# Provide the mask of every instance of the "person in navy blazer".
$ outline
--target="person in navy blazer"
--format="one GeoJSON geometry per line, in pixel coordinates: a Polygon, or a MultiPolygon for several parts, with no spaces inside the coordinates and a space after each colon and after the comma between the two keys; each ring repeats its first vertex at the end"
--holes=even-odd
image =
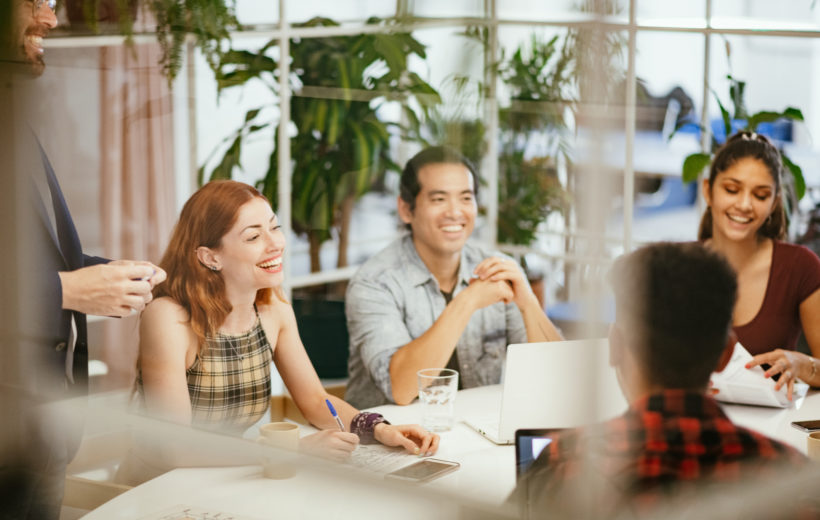
{"type": "Polygon", "coordinates": [[[123,317],[142,310],[151,299],[153,287],[165,280],[165,271],[148,262],[105,259],[84,254],[75,225],[46,152],[20,114],[33,107],[38,108],[39,95],[32,92],[31,79],[40,75],[44,68],[42,38],[56,26],[55,0],[0,0],[0,209],[0,298],[4,302],[0,316],[0,518],[59,519],[66,467],[75,454],[82,434],[84,406],[70,406],[82,401],[88,390],[88,345],[86,315],[123,317]]]}

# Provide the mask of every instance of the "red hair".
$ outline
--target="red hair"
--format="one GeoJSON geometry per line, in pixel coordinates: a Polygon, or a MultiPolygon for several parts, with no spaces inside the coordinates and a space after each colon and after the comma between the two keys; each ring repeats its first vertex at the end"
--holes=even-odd
{"type": "MultiPolygon", "coordinates": [[[[232,309],[225,292],[224,280],[220,272],[211,270],[198,261],[196,250],[201,245],[215,250],[220,247],[222,238],[236,222],[240,207],[255,197],[268,201],[260,192],[250,185],[230,180],[218,180],[207,183],[191,196],[184,206],[160,264],[167,274],[167,280],[154,289],[154,297],[168,296],[184,307],[189,314],[191,326],[199,341],[200,349],[204,344],[206,336],[215,334],[232,309]]],[[[263,288],[256,293],[255,304],[270,304],[273,288],[263,288]]],[[[284,301],[281,289],[276,288],[277,297],[284,301]]]]}

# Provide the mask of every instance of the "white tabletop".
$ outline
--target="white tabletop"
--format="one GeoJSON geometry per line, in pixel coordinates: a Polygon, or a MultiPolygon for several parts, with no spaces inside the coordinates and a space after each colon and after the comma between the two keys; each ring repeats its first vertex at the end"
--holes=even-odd
{"type": "MultiPolygon", "coordinates": [[[[452,430],[441,434],[441,446],[435,457],[460,462],[460,470],[421,486],[387,482],[379,476],[363,474],[348,467],[309,460],[291,479],[275,480],[263,478],[259,466],[176,469],[123,494],[84,517],[90,520],[182,518],[158,513],[179,510],[181,505],[192,506],[199,510],[224,513],[220,518],[254,519],[275,516],[282,518],[325,518],[331,511],[334,518],[359,518],[372,514],[364,511],[386,511],[391,517],[432,519],[459,517],[458,502],[466,502],[475,506],[501,504],[512,490],[515,482],[513,446],[496,446],[458,420],[452,430]]],[[[728,416],[736,422],[806,451],[806,434],[790,426],[791,420],[820,419],[820,392],[812,391],[788,409],[765,408],[736,405],[725,406],[728,416]]],[[[498,411],[501,399],[501,386],[496,385],[459,391],[456,403],[456,417],[498,411]]],[[[417,404],[402,407],[391,405],[374,408],[395,424],[421,422],[421,407],[417,404]]],[[[191,516],[198,519],[213,516],[191,516]]]]}
{"type": "Polygon", "coordinates": [[[724,405],[723,408],[731,420],[737,424],[757,431],[794,447],[803,453],[807,452],[807,434],[791,426],[792,421],[820,419],[820,391],[810,389],[805,397],[798,399],[790,408],[774,408],[740,405],[724,405]]]}
{"type": "MultiPolygon", "coordinates": [[[[463,501],[474,507],[491,506],[503,503],[514,486],[514,452],[511,446],[496,446],[462,423],[456,422],[452,430],[441,434],[441,446],[435,457],[460,462],[460,470],[420,486],[384,480],[381,476],[337,464],[300,457],[296,475],[290,479],[276,480],[264,478],[260,466],[176,469],[141,485],[115,498],[84,517],[89,520],[186,518],[177,514],[189,505],[202,514],[188,516],[199,520],[221,513],[219,517],[241,519],[268,518],[275,514],[279,518],[325,518],[329,512],[333,518],[363,518],[379,512],[388,512],[391,518],[449,519],[459,517],[459,503],[463,501]]],[[[501,396],[500,385],[460,391],[456,403],[456,415],[476,410],[499,410],[501,396]]],[[[421,422],[421,408],[417,403],[407,406],[384,406],[373,409],[382,413],[394,424],[421,422]]]]}

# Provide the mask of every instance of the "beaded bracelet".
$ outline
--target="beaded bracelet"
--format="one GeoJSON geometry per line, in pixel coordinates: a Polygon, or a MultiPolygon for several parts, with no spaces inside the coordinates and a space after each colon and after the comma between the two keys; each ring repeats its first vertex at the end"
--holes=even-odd
{"type": "Polygon", "coordinates": [[[375,426],[382,423],[386,424],[390,424],[381,414],[368,412],[360,412],[351,420],[351,432],[359,436],[360,442],[362,444],[371,444],[375,443],[374,432],[375,426]]]}

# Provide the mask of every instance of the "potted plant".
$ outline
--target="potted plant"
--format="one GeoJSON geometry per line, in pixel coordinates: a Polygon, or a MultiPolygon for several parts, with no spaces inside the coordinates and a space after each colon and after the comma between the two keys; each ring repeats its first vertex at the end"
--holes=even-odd
{"type": "Polygon", "coordinates": [[[140,7],[138,0],[66,0],[66,11],[72,28],[97,32],[108,32],[112,30],[125,34],[129,43],[134,30],[134,25],[139,13],[153,17],[153,25],[162,53],[160,64],[170,84],[178,73],[182,63],[182,46],[187,35],[193,35],[196,45],[204,55],[211,68],[215,71],[219,64],[223,44],[230,39],[230,31],[240,29],[239,24],[235,16],[235,0],[149,0],[140,7]]]}
{"type": "MultiPolygon", "coordinates": [[[[509,96],[499,109],[498,208],[497,243],[528,246],[534,242],[539,226],[551,213],[567,209],[567,195],[558,177],[557,158],[569,162],[569,133],[566,116],[573,106],[574,67],[573,40],[569,35],[544,40],[534,33],[528,41],[517,47],[508,57],[502,49],[500,61],[491,65],[490,78],[496,76],[503,84],[509,96]]],[[[486,151],[484,125],[481,121],[457,116],[451,118],[434,118],[431,133],[435,141],[455,147],[476,163],[480,163],[486,151]]],[[[463,34],[486,47],[487,35],[485,28],[471,27],[463,34]]],[[[456,91],[462,94],[476,83],[465,77],[455,76],[456,91]]],[[[529,269],[522,256],[522,264],[533,286],[541,282],[542,274],[529,269]]],[[[478,91],[486,95],[486,86],[479,82],[478,91]]]]}
{"type": "MultiPolygon", "coordinates": [[[[415,138],[430,107],[440,103],[438,92],[420,77],[408,69],[407,61],[410,56],[426,58],[424,47],[395,20],[371,18],[366,23],[389,27],[391,32],[294,40],[290,45],[292,98],[289,112],[297,133],[290,139],[293,172],[292,181],[292,219],[294,232],[307,236],[310,248],[311,271],[320,271],[319,253],[321,244],[330,238],[333,228],[339,232],[338,268],[347,265],[348,226],[355,201],[379,182],[388,170],[400,170],[391,158],[390,141],[393,136],[415,138]],[[379,114],[381,107],[399,102],[407,123],[403,125],[382,120],[379,114]]],[[[278,88],[278,64],[269,53],[278,41],[272,39],[258,51],[231,50],[225,53],[220,64],[217,78],[220,89],[239,87],[252,80],[263,79],[275,93],[278,88]]],[[[247,111],[244,124],[225,139],[230,144],[216,167],[207,175],[200,168],[200,179],[230,178],[234,169],[240,166],[239,158],[243,140],[274,123],[266,106],[247,111]]],[[[274,138],[268,171],[257,185],[271,201],[276,201],[278,184],[278,140],[274,138]]],[[[324,18],[315,18],[294,27],[338,26],[337,22],[324,18]]]]}
{"type": "MultiPolygon", "coordinates": [[[[716,92],[710,89],[720,109],[722,124],[722,136],[717,136],[715,132],[710,133],[710,148],[708,153],[703,152],[690,154],[684,160],[682,171],[683,181],[687,183],[696,181],[705,168],[711,164],[715,152],[727,137],[739,131],[747,131],[760,132],[761,126],[780,121],[805,121],[802,112],[799,108],[789,107],[781,111],[762,110],[749,115],[745,101],[745,91],[746,83],[732,75],[730,61],[730,72],[726,77],[729,81],[729,93],[732,109],[731,113],[721,101],[716,92]]],[[[786,203],[785,208],[789,216],[797,208],[797,203],[805,194],[806,186],[801,168],[790,159],[781,149],[780,153],[784,165],[791,174],[791,179],[784,179],[786,187],[786,203]]],[[[725,41],[727,58],[731,59],[731,49],[728,41],[725,41]]],[[[706,131],[702,124],[699,131],[706,131]]]]}
{"type": "MultiPolygon", "coordinates": [[[[431,107],[441,102],[437,91],[409,69],[407,62],[410,57],[426,58],[425,48],[395,20],[371,18],[366,23],[389,28],[387,32],[293,40],[290,45],[291,90],[290,111],[295,134],[291,136],[292,178],[291,218],[294,232],[306,236],[309,243],[311,272],[320,271],[319,248],[336,230],[338,237],[338,268],[347,265],[348,229],[355,201],[365,193],[381,185],[386,171],[400,169],[391,158],[391,142],[395,137],[417,139],[421,123],[431,107]],[[384,121],[379,110],[390,103],[400,103],[406,124],[384,121]]],[[[347,335],[343,301],[311,293],[307,295],[294,295],[293,304],[303,341],[320,377],[344,377],[347,367],[347,335]]],[[[223,54],[217,75],[219,89],[238,88],[253,80],[263,80],[276,94],[279,86],[278,62],[270,53],[278,41],[272,40],[257,51],[231,50],[223,54]]],[[[232,177],[235,168],[239,168],[242,145],[251,136],[276,123],[273,107],[263,106],[247,111],[243,125],[224,139],[229,145],[216,166],[206,173],[206,166],[200,167],[200,180],[232,177]]],[[[278,128],[277,124],[268,170],[256,185],[274,204],[278,194],[278,128]]],[[[338,26],[337,22],[324,18],[315,18],[294,27],[338,26]]]]}

